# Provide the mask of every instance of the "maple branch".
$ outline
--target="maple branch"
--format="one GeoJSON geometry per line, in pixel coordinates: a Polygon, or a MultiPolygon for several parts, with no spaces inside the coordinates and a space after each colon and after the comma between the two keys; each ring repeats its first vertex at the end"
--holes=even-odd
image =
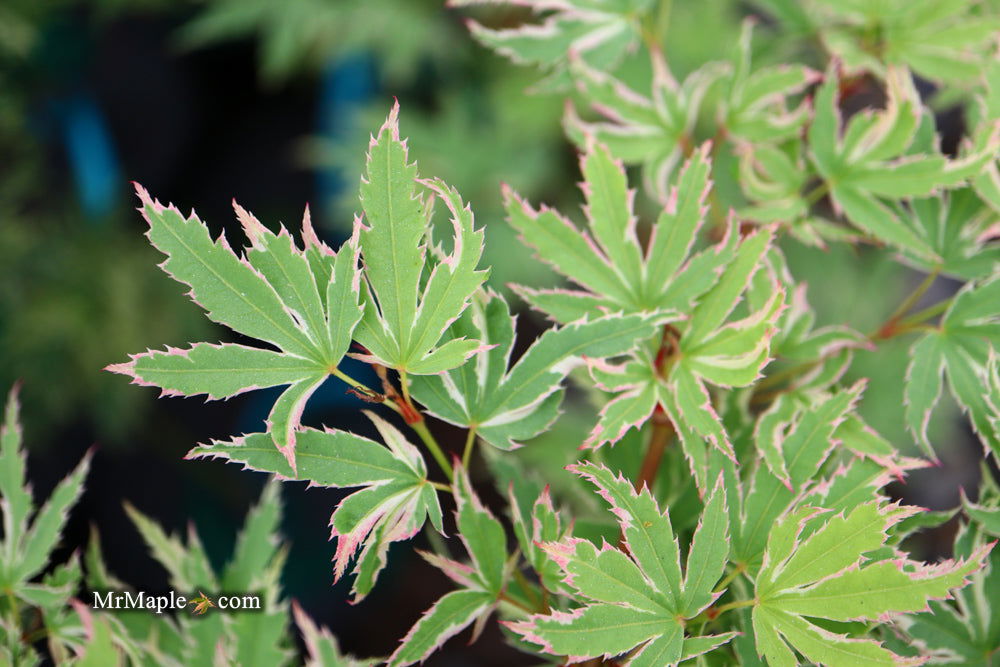
{"type": "Polygon", "coordinates": [[[651,492],[666,447],[675,434],[673,425],[658,406],[652,419],[653,427],[646,453],[641,465],[639,474],[634,483],[636,490],[641,492],[643,486],[647,486],[651,492]]]}

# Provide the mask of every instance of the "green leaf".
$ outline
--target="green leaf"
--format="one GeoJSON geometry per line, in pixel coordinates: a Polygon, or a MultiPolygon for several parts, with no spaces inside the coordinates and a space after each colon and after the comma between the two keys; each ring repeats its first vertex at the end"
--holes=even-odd
{"type": "Polygon", "coordinates": [[[191,287],[191,296],[207,310],[208,317],[246,335],[277,346],[278,351],[233,344],[196,343],[186,350],[175,348],[132,355],[129,362],[107,366],[106,370],[132,377],[134,384],[161,387],[163,396],[207,395],[209,399],[227,398],[257,388],[290,385],[276,402],[267,421],[275,443],[294,471],[296,434],[306,402],[328,374],[335,373],[361,316],[357,234],[336,254],[316,238],[307,210],[302,231],[306,250],[299,249],[286,229],[274,235],[253,215],[234,203],[235,211],[251,244],[244,258],[234,254],[224,237],[213,243],[206,226],[194,214],[185,219],[176,208],[162,206],[137,185],[152,244],[169,257],[161,266],[171,277],[191,287]]]}
{"type": "Polygon", "coordinates": [[[857,415],[849,415],[839,424],[832,437],[842,443],[844,447],[861,456],[878,457],[885,459],[890,459],[896,455],[897,451],[891,443],[869,426],[857,415]]]}
{"type": "Polygon", "coordinates": [[[759,267],[762,258],[773,240],[773,233],[769,230],[763,230],[755,233],[741,242],[735,258],[727,267],[716,285],[701,298],[690,318],[690,325],[682,335],[697,343],[703,342],[705,337],[720,326],[736,305],[741,295],[748,285],[751,278],[759,267]]]}
{"type": "Polygon", "coordinates": [[[401,644],[387,662],[391,665],[407,665],[424,660],[450,638],[475,621],[472,642],[477,638],[485,622],[503,595],[508,574],[506,536],[503,526],[482,504],[473,490],[466,470],[458,462],[455,468],[454,495],[456,500],[458,533],[472,561],[470,566],[433,554],[421,554],[431,563],[460,585],[461,589],[447,594],[426,611],[403,639],[401,644]]]}
{"type": "Polygon", "coordinates": [[[574,282],[617,305],[631,303],[631,288],[589,235],[580,231],[569,221],[553,210],[545,207],[535,210],[508,188],[504,188],[503,194],[509,223],[520,233],[525,242],[536,250],[540,258],[574,282]]]}
{"type": "Polygon", "coordinates": [[[942,187],[953,187],[979,172],[989,157],[990,151],[951,162],[938,153],[929,153],[932,149],[918,131],[921,109],[920,102],[909,73],[905,68],[890,68],[888,75],[888,106],[884,111],[855,115],[849,123],[842,139],[838,137],[840,118],[837,110],[839,79],[835,70],[830,68],[816,96],[816,117],[809,131],[809,143],[813,162],[829,187],[834,204],[843,210],[849,220],[864,231],[924,261],[935,261],[934,241],[916,232],[893,207],[887,205],[879,198],[925,197],[942,187]],[[918,152],[906,153],[908,147],[918,152]]]}
{"type": "Polygon", "coordinates": [[[210,401],[232,397],[246,391],[281,385],[287,385],[323,372],[323,367],[313,360],[289,354],[234,344],[222,344],[196,343],[186,350],[168,347],[166,351],[154,351],[131,356],[131,362],[108,368],[115,372],[131,375],[135,385],[162,387],[161,396],[191,396],[205,393],[210,401]]]}
{"type": "Polygon", "coordinates": [[[941,393],[942,381],[942,374],[944,370],[944,350],[947,342],[937,335],[929,335],[918,340],[910,350],[910,363],[906,372],[904,403],[906,410],[907,426],[927,454],[934,457],[934,451],[927,435],[927,431],[931,415],[941,393]]]}
{"type": "Polygon", "coordinates": [[[495,598],[500,594],[504,584],[504,571],[507,555],[506,538],[503,526],[482,504],[472,488],[467,472],[460,465],[456,471],[454,493],[458,509],[457,518],[458,532],[472,560],[473,565],[483,588],[495,598]]]}
{"type": "Polygon", "coordinates": [[[304,479],[315,485],[329,487],[365,487],[342,500],[331,519],[332,536],[337,538],[334,573],[336,581],[342,576],[351,558],[363,547],[368,552],[360,557],[354,571],[357,575],[363,565],[371,570],[365,579],[355,582],[355,599],[360,600],[368,593],[377,573],[384,565],[385,552],[391,542],[409,539],[422,527],[428,515],[439,528],[441,513],[436,493],[425,492],[428,485],[426,467],[418,451],[397,429],[373,414],[366,413],[376,426],[388,446],[347,432],[305,429],[298,433],[298,476],[293,472],[266,434],[254,434],[229,442],[217,442],[193,448],[187,458],[218,458],[243,464],[245,468],[274,473],[287,480],[304,479]]]}
{"type": "Polygon", "coordinates": [[[494,598],[487,592],[475,590],[458,590],[447,594],[436,602],[421,618],[403,639],[401,644],[389,659],[388,665],[408,665],[423,661],[446,641],[463,630],[494,604],[494,598]]]}
{"type": "Polygon", "coordinates": [[[728,552],[727,528],[728,520],[723,482],[721,475],[707,501],[688,556],[686,570],[682,576],[679,550],[668,513],[661,511],[647,488],[637,493],[629,481],[602,466],[584,462],[567,468],[593,483],[616,515],[624,539],[621,551],[605,543],[599,548],[587,540],[570,538],[543,546],[564,572],[566,585],[588,601],[586,605],[569,612],[559,611],[536,615],[508,626],[545,653],[570,656],[572,662],[601,657],[606,659],[637,649],[630,664],[646,666],[676,664],[685,656],[691,657],[718,647],[733,636],[700,638],[685,646],[683,619],[693,618],[718,597],[713,588],[723,573],[728,552]]]}
{"type": "Polygon", "coordinates": [[[52,551],[56,547],[72,506],[76,503],[83,491],[84,482],[89,470],[91,456],[89,452],[68,476],[58,484],[50,497],[38,510],[28,530],[24,533],[16,559],[15,576],[23,581],[29,580],[44,569],[52,551]]]}
{"type": "Polygon", "coordinates": [[[664,317],[645,315],[610,315],[591,320],[579,321],[544,332],[511,368],[507,367],[514,340],[514,323],[504,299],[488,290],[475,295],[471,306],[451,328],[452,334],[459,338],[469,336],[495,347],[482,353],[478,361],[439,375],[413,378],[412,393],[432,414],[457,425],[474,429],[482,439],[501,449],[512,449],[518,446],[518,441],[535,436],[555,419],[561,397],[561,385],[569,371],[585,358],[593,360],[625,354],[640,341],[653,335],[664,317]]]}
{"type": "Polygon", "coordinates": [[[770,360],[770,342],[776,331],[777,321],[784,307],[784,290],[776,284],[772,296],[762,308],[741,320],[725,325],[706,338],[687,346],[683,337],[680,347],[684,355],[683,363],[691,370],[714,384],[724,386],[745,386],[751,384],[760,377],[760,372],[770,360]]]}
{"type": "Polygon", "coordinates": [[[423,198],[417,193],[417,166],[407,161],[407,149],[399,134],[397,103],[369,147],[365,176],[361,180],[360,198],[367,226],[361,228],[360,245],[364,257],[366,278],[378,302],[381,319],[389,335],[394,336],[399,356],[408,349],[409,331],[415,320],[418,301],[420,277],[424,267],[425,257],[424,241],[427,227],[423,198]]]}
{"type": "Polygon", "coordinates": [[[326,628],[320,628],[301,608],[294,600],[291,606],[295,623],[302,635],[307,652],[307,657],[305,664],[309,667],[323,667],[327,665],[337,665],[343,667],[362,667],[362,665],[372,665],[371,661],[358,661],[342,654],[335,636],[326,628]]]}
{"type": "Polygon", "coordinates": [[[436,373],[459,365],[478,349],[478,342],[464,341],[438,346],[445,329],[467,307],[469,298],[485,280],[487,272],[475,269],[483,251],[483,233],[474,229],[472,213],[454,190],[437,180],[418,181],[415,164],[408,162],[406,143],[399,136],[397,103],[371,145],[360,195],[367,225],[361,227],[360,242],[368,287],[365,314],[355,336],[368,349],[367,358],[400,371],[421,374],[436,373]],[[430,209],[417,188],[418,184],[424,185],[443,199],[451,212],[454,235],[453,252],[447,256],[439,249],[431,248],[437,260],[421,288],[426,262],[430,209]]]}
{"type": "Polygon", "coordinates": [[[710,446],[716,448],[730,459],[735,460],[735,456],[729,436],[716,411],[712,404],[711,398],[703,382],[690,371],[685,364],[677,365],[671,375],[672,383],[671,387],[674,398],[674,410],[668,410],[668,414],[679,418],[680,424],[674,423],[678,430],[691,429],[710,446]]]}
{"type": "Polygon", "coordinates": [[[142,212],[149,225],[148,237],[153,245],[169,258],[160,266],[174,279],[191,287],[191,297],[206,310],[209,318],[247,336],[271,343],[288,352],[309,358],[316,357],[320,351],[275,290],[257,270],[247,263],[241,262],[223,237],[213,242],[205,225],[193,214],[186,219],[174,206],[166,207],[151,198],[145,190],[137,185],[136,190],[142,205],[142,212]]]}
{"type": "Polygon", "coordinates": [[[690,254],[698,233],[702,226],[707,212],[706,200],[711,188],[711,163],[708,156],[710,145],[705,144],[695,152],[680,171],[677,184],[671,191],[668,199],[654,226],[648,247],[647,278],[644,290],[647,294],[662,294],[666,286],[680,269],[690,254]]]}
{"type": "Polygon", "coordinates": [[[973,503],[966,498],[963,498],[963,506],[970,519],[978,523],[983,532],[996,537],[1000,537],[1000,507],[986,507],[973,503]]]}
{"type": "MultiPolygon", "coordinates": [[[[930,601],[927,612],[905,616],[899,619],[899,624],[923,654],[932,656],[937,662],[948,662],[979,667],[990,667],[995,660],[996,648],[1000,643],[1000,622],[989,606],[1000,590],[1000,551],[994,548],[984,568],[973,574],[969,586],[957,592],[955,602],[943,601],[930,601]]],[[[957,557],[969,557],[994,539],[982,530],[985,526],[975,522],[960,527],[956,537],[954,550],[957,557]]],[[[995,488],[988,483],[983,485],[981,501],[992,506],[996,506],[998,498],[995,488]]]]}
{"type": "Polygon", "coordinates": [[[598,447],[606,443],[613,443],[622,439],[629,430],[641,427],[652,415],[659,402],[658,387],[652,369],[648,369],[648,376],[635,384],[625,386],[619,385],[615,387],[619,391],[624,390],[600,409],[598,422],[583,443],[582,447],[598,447]]]}
{"type": "MultiPolygon", "coordinates": [[[[353,334],[363,315],[363,309],[360,302],[361,296],[360,284],[361,274],[359,267],[360,246],[358,236],[360,225],[355,225],[355,233],[351,238],[332,259],[330,270],[323,273],[332,277],[326,282],[325,299],[327,337],[331,358],[340,359],[346,354],[351,344],[353,334]]],[[[307,256],[319,256],[324,263],[331,260],[331,256],[321,251],[326,246],[320,246],[318,240],[309,245],[307,236],[307,256]]]]}
{"type": "Polygon", "coordinates": [[[287,614],[285,610],[242,614],[236,617],[231,629],[227,628],[230,634],[236,636],[235,646],[230,645],[228,653],[231,660],[241,665],[259,667],[285,663],[290,657],[290,651],[281,646],[283,640],[287,632],[287,614]]]}
{"type": "Polygon", "coordinates": [[[1000,302],[1000,279],[994,276],[984,281],[967,283],[956,295],[942,318],[939,329],[918,341],[911,350],[911,360],[906,379],[907,422],[910,428],[925,447],[929,446],[924,435],[927,423],[940,392],[942,367],[947,378],[950,391],[964,411],[968,413],[973,428],[987,451],[1000,452],[1000,437],[997,426],[1000,397],[1000,380],[994,380],[995,362],[990,361],[1000,340],[1000,317],[995,304],[1000,302]]]}
{"type": "Polygon", "coordinates": [[[787,106],[787,99],[801,92],[807,86],[818,79],[819,75],[805,66],[797,65],[785,65],[760,69],[751,74],[751,40],[754,21],[748,19],[743,22],[735,68],[729,79],[725,104],[720,112],[720,122],[729,135],[749,142],[777,142],[795,135],[807,118],[808,108],[804,103],[791,112],[787,106]]]}
{"type": "Polygon", "coordinates": [[[95,617],[91,616],[90,620],[87,640],[80,659],[74,663],[79,667],[102,667],[115,666],[124,664],[123,656],[114,643],[114,637],[110,620],[103,617],[95,617]]]}
{"type": "Polygon", "coordinates": [[[966,560],[932,566],[910,561],[863,562],[863,555],[879,548],[888,538],[888,529],[916,509],[870,502],[858,506],[849,513],[823,518],[808,508],[787,514],[771,528],[763,567],[756,578],[753,626],[758,652],[772,664],[795,664],[790,647],[794,647],[810,661],[826,665],[895,664],[898,657],[874,641],[831,633],[805,617],[834,621],[880,620],[884,615],[924,609],[929,600],[947,597],[951,590],[966,585],[967,576],[981,568],[989,549],[981,549],[966,560]]]}
{"type": "Polygon", "coordinates": [[[170,536],[156,523],[127,503],[124,508],[129,517],[138,530],[157,562],[167,570],[171,584],[184,591],[195,591],[201,589],[213,590],[218,588],[218,581],[200,541],[192,526],[190,526],[186,545],[177,537],[170,536]]]}
{"type": "Polygon", "coordinates": [[[823,4],[835,15],[827,17],[821,33],[828,49],[854,67],[863,67],[884,75],[887,66],[908,65],[926,79],[941,82],[974,79],[989,62],[988,40],[1000,26],[995,16],[981,10],[979,3],[925,0],[918,2],[893,1],[879,4],[864,3],[860,5],[824,0],[823,4]]]}
{"type": "MultiPolygon", "coordinates": [[[[849,389],[833,395],[817,395],[812,405],[775,408],[775,412],[764,415],[754,435],[759,439],[758,448],[778,450],[765,455],[764,463],[754,471],[744,503],[741,519],[734,530],[733,559],[755,570],[764,551],[768,533],[774,521],[785,512],[797,495],[813,481],[830,455],[836,443],[832,439],[839,426],[846,421],[866,385],[862,380],[849,389]],[[780,473],[771,473],[770,465],[777,469],[780,473]]],[[[859,479],[848,478],[854,485],[848,485],[850,489],[860,488],[862,497],[871,497],[873,479],[884,477],[885,466],[873,463],[871,471],[858,467],[859,479]]],[[[832,497],[822,501],[823,507],[831,507],[832,497]]],[[[840,486],[831,486],[830,493],[840,492],[840,486]]]]}
{"type": "Polygon", "coordinates": [[[995,212],[983,203],[972,188],[960,188],[928,198],[910,200],[910,213],[902,217],[927,244],[934,251],[934,257],[911,255],[907,257],[913,264],[929,272],[938,270],[942,273],[966,280],[988,277],[1000,259],[1000,244],[989,239],[989,227],[995,220],[995,212]]]}
{"type": "MultiPolygon", "coordinates": [[[[326,338],[326,317],[315,275],[305,255],[297,247],[290,233],[282,226],[279,234],[275,234],[269,230],[252,214],[233,201],[233,207],[251,245],[245,256],[252,267],[258,271],[271,286],[288,310],[292,312],[308,333],[310,338],[323,352],[330,354],[326,338]]],[[[326,277],[324,284],[330,280],[326,277]]]]}
{"type": "Polygon", "coordinates": [[[635,193],[629,190],[623,166],[615,162],[605,147],[596,144],[584,155],[581,168],[584,178],[583,190],[587,201],[584,211],[587,218],[591,223],[595,238],[605,251],[610,262],[624,273],[624,282],[634,289],[643,282],[643,266],[636,229],[637,220],[631,208],[635,193]]]}
{"type": "Polygon", "coordinates": [[[782,149],[765,145],[748,146],[740,157],[739,183],[744,193],[753,204],[740,210],[740,216],[761,223],[781,221],[794,221],[805,215],[809,208],[800,192],[807,182],[808,171],[805,167],[800,150],[797,146],[792,155],[782,149]]]}
{"type": "Polygon", "coordinates": [[[262,579],[265,575],[267,567],[277,556],[282,505],[280,501],[280,487],[275,481],[269,481],[265,486],[256,506],[251,508],[244,523],[243,530],[238,537],[232,559],[225,569],[221,582],[222,589],[229,591],[254,590],[263,583],[262,579]]]}
{"type": "Polygon", "coordinates": [[[19,400],[19,384],[10,390],[6,400],[3,425],[0,429],[0,495],[3,499],[5,560],[12,562],[20,540],[27,527],[27,520],[32,508],[32,496],[26,485],[26,453],[22,450],[23,434],[19,418],[20,405],[19,400]]]}
{"type": "Polygon", "coordinates": [[[720,595],[712,590],[724,572],[729,550],[729,520],[722,474],[720,474],[715,486],[705,501],[705,506],[692,540],[691,548],[688,556],[684,582],[685,614],[690,617],[695,615],[714,601],[720,595]]]}
{"type": "MultiPolygon", "coordinates": [[[[59,565],[37,583],[32,583],[50,564],[52,553],[56,548],[72,507],[80,497],[89,468],[91,453],[87,453],[74,470],[56,486],[50,497],[36,511],[30,523],[28,519],[35,509],[25,470],[26,457],[23,448],[23,435],[19,417],[19,386],[15,385],[8,394],[0,435],[0,511],[3,515],[3,536],[0,542],[0,587],[6,592],[9,609],[16,611],[18,599],[43,609],[63,609],[80,584],[81,575],[77,558],[73,557],[67,565],[59,565]]],[[[0,629],[0,634],[12,633],[13,646],[20,647],[22,631],[9,627],[0,629]]]]}
{"type": "Polygon", "coordinates": [[[529,504],[520,499],[516,491],[519,481],[512,481],[508,493],[511,521],[522,553],[538,575],[541,582],[547,590],[555,590],[560,587],[559,568],[556,562],[549,558],[542,545],[548,542],[555,542],[565,537],[567,531],[562,525],[561,515],[555,509],[548,486],[529,504]]]}

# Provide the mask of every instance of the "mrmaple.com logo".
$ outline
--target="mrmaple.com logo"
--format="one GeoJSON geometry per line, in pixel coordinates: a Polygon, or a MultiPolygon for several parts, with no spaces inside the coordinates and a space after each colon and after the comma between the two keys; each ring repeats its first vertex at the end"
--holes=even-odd
{"type": "Polygon", "coordinates": [[[179,610],[191,607],[192,613],[203,614],[211,608],[223,610],[253,611],[262,609],[260,596],[255,594],[233,595],[218,595],[213,598],[200,591],[198,595],[190,598],[172,591],[166,594],[154,595],[142,591],[135,593],[128,591],[109,591],[103,592],[93,591],[92,608],[114,610],[145,610],[160,614],[167,610],[179,610]]]}

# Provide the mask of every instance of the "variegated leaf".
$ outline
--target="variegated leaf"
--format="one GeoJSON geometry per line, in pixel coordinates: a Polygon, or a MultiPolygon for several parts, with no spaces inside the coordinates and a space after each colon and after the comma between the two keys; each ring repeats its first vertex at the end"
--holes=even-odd
{"type": "Polygon", "coordinates": [[[637,343],[652,336],[663,317],[636,314],[628,315],[609,315],[591,320],[582,320],[544,332],[514,365],[507,369],[514,340],[514,321],[503,298],[489,290],[476,295],[471,306],[450,330],[455,338],[472,337],[492,347],[479,356],[476,362],[439,375],[413,378],[412,393],[434,415],[451,423],[472,429],[484,440],[502,449],[516,448],[521,440],[533,437],[550,425],[557,415],[562,393],[561,385],[569,371],[583,360],[617,356],[629,352],[637,343]]]}
{"type": "Polygon", "coordinates": [[[683,619],[694,617],[721,594],[712,590],[722,575],[728,552],[726,499],[721,476],[707,500],[682,574],[679,549],[669,515],[661,510],[646,488],[637,493],[631,482],[601,466],[583,462],[568,468],[594,484],[616,515],[622,531],[624,546],[621,550],[605,543],[599,547],[586,540],[571,538],[542,546],[565,573],[565,584],[587,603],[569,612],[558,611],[533,615],[527,620],[508,624],[510,628],[546,653],[569,656],[571,662],[630,653],[630,664],[650,667],[677,664],[686,656],[711,651],[732,637],[684,637],[683,619]]]}
{"type": "Polygon", "coordinates": [[[278,351],[233,344],[196,343],[186,350],[175,348],[132,355],[129,362],[107,366],[107,370],[133,377],[133,384],[161,387],[163,396],[207,395],[209,399],[223,399],[258,388],[288,385],[275,404],[266,423],[276,446],[295,470],[295,445],[302,412],[311,395],[336,368],[349,346],[354,328],[361,318],[358,259],[358,240],[356,234],[336,255],[316,238],[307,214],[301,231],[307,247],[301,250],[285,228],[275,235],[250,213],[234,202],[235,211],[251,244],[244,258],[232,251],[224,236],[213,242],[206,226],[193,214],[186,218],[176,208],[155,202],[143,188],[136,186],[153,245],[168,256],[162,267],[173,278],[191,287],[190,296],[206,309],[208,317],[237,331],[278,347],[278,351]]]}
{"type": "Polygon", "coordinates": [[[478,635],[482,623],[492,612],[502,595],[508,576],[506,538],[503,526],[481,502],[473,490],[466,470],[459,463],[456,467],[453,489],[457,505],[456,520],[459,534],[471,559],[469,566],[435,555],[424,556],[463,587],[445,595],[432,606],[411,629],[388,661],[389,665],[407,665],[423,661],[447,640],[476,621],[477,625],[473,633],[473,641],[478,635]]]}
{"type": "MultiPolygon", "coordinates": [[[[299,433],[299,476],[314,485],[339,488],[365,487],[342,500],[331,518],[332,537],[337,538],[337,549],[334,559],[334,580],[341,578],[354,554],[361,550],[354,572],[358,575],[354,588],[355,600],[361,600],[370,590],[384,564],[389,543],[410,539],[429,519],[439,531],[442,526],[442,516],[436,490],[428,483],[426,467],[418,450],[390,423],[368,413],[387,446],[347,432],[306,429],[299,433]]],[[[187,458],[218,458],[239,463],[249,469],[274,473],[289,480],[296,478],[285,460],[274,448],[266,434],[253,434],[227,442],[218,442],[193,448],[187,458]]]]}
{"type": "Polygon", "coordinates": [[[758,653],[772,665],[797,665],[792,647],[813,663],[846,667],[859,664],[896,665],[900,658],[874,640],[836,634],[808,619],[826,619],[832,621],[880,621],[888,615],[925,609],[929,600],[949,597],[950,592],[967,584],[967,577],[981,568],[990,548],[981,548],[966,560],[931,565],[905,560],[865,561],[864,556],[885,544],[890,526],[918,510],[870,502],[856,506],[852,511],[830,517],[807,507],[787,514],[771,528],[763,565],[756,579],[752,623],[758,653]]]}
{"type": "Polygon", "coordinates": [[[370,145],[366,173],[360,193],[364,216],[360,237],[366,283],[364,315],[355,336],[367,350],[364,357],[405,373],[433,374],[459,366],[480,348],[477,341],[458,339],[441,341],[445,330],[465,309],[471,296],[486,278],[488,272],[476,269],[483,251],[483,231],[475,229],[472,212],[455,190],[438,180],[422,181],[417,178],[416,164],[408,162],[407,148],[399,133],[397,104],[370,145]],[[451,213],[454,232],[453,251],[448,255],[435,251],[436,259],[427,273],[430,214],[433,206],[433,197],[426,198],[419,188],[426,188],[443,200],[451,213]]]}

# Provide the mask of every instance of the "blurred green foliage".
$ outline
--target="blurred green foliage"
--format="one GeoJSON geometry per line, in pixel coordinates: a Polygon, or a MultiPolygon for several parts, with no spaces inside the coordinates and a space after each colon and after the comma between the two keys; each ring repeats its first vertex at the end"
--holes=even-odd
{"type": "Polygon", "coordinates": [[[198,318],[180,292],[159,280],[154,254],[130,228],[89,225],[79,214],[67,213],[42,219],[23,212],[19,218],[5,216],[5,230],[0,252],[0,343],[4,350],[0,363],[0,382],[11,384],[16,378],[24,381],[28,417],[34,415],[39,434],[75,423],[83,413],[90,415],[98,438],[119,442],[142,418],[149,404],[144,398],[99,371],[120,355],[120,349],[142,348],[150,343],[150,330],[177,343],[192,335],[205,335],[208,327],[198,318]]]}
{"type": "Polygon", "coordinates": [[[452,45],[465,41],[460,24],[447,15],[437,0],[286,0],[282,2],[267,0],[208,0],[199,14],[182,28],[178,36],[179,44],[188,47],[197,47],[225,40],[255,36],[259,39],[259,64],[261,81],[273,85],[293,76],[316,71],[339,57],[359,51],[375,51],[386,77],[398,82],[411,77],[426,59],[443,60],[453,57],[452,45]]]}

